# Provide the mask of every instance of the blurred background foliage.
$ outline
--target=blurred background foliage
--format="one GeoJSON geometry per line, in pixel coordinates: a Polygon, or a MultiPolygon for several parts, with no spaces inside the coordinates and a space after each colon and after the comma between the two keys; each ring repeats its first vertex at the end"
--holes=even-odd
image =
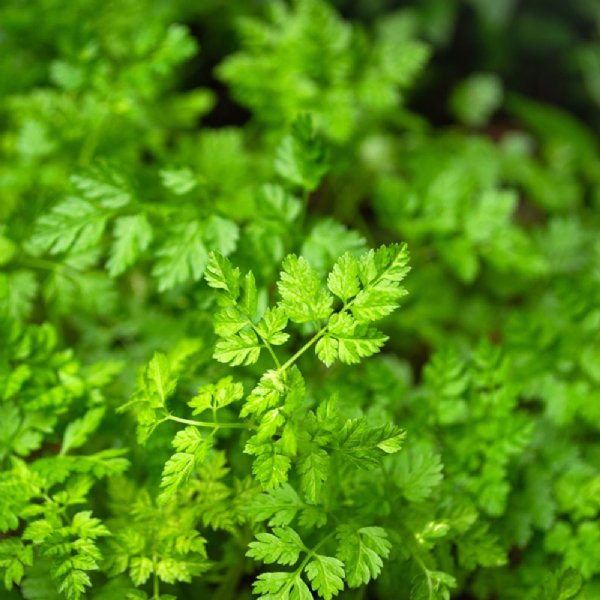
{"type": "MultiPolygon", "coordinates": [[[[355,0],[276,2],[253,0],[69,0],[4,0],[0,5],[0,305],[4,375],[15,358],[16,330],[49,321],[60,346],[71,347],[81,363],[124,361],[106,401],[112,409],[131,391],[137,370],[156,349],[168,350],[190,335],[204,341],[189,388],[223,375],[223,368],[210,363],[214,302],[201,280],[208,250],[217,249],[245,269],[251,268],[265,297],[287,252],[302,252],[323,275],[340,254],[400,239],[408,242],[413,258],[406,307],[386,322],[389,354],[352,374],[335,370],[326,384],[348,399],[350,412],[372,412],[407,427],[412,450],[395,466],[406,528],[416,536],[426,519],[445,519],[453,529],[448,540],[429,539],[418,552],[407,543],[372,597],[402,599],[404,559],[417,556],[435,571],[452,570],[467,598],[564,599],[579,597],[561,594],[561,568],[572,567],[591,583],[589,599],[600,593],[599,459],[600,308],[600,4],[594,0],[355,0]],[[315,132],[291,126],[303,113],[311,114],[315,132]],[[419,493],[403,492],[410,477],[423,480],[419,493]],[[424,463],[410,453],[433,456],[424,463]]],[[[114,416],[98,438],[109,444],[133,447],[131,477],[153,486],[169,451],[169,435],[155,436],[149,454],[137,447],[129,431],[116,434],[114,416]]],[[[14,434],[2,451],[28,457],[40,446],[18,447],[14,434]]],[[[97,498],[96,510],[118,520],[129,517],[97,498]]],[[[71,405],[61,418],[80,415],[71,405]]],[[[392,528],[395,507],[385,507],[392,528]]],[[[315,385],[326,377],[315,368],[315,385]]]]}

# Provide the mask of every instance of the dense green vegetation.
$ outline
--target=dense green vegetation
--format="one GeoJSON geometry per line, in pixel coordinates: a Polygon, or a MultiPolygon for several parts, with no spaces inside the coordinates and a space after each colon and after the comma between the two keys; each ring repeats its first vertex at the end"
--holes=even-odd
{"type": "Polygon", "coordinates": [[[358,600],[593,600],[600,597],[600,269],[600,8],[595,1],[554,2],[469,0],[358,1],[76,0],[5,0],[0,5],[0,572],[5,600],[164,600],[171,599],[358,600]]]}

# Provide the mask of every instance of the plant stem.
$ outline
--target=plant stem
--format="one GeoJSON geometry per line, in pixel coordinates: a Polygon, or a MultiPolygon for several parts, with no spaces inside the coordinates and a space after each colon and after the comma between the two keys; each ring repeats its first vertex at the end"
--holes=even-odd
{"type": "Polygon", "coordinates": [[[153,600],[159,600],[160,596],[159,587],[159,581],[158,576],[156,572],[156,558],[154,555],[153,560],[153,600]]]}
{"type": "Polygon", "coordinates": [[[429,574],[429,570],[426,566],[422,559],[421,559],[417,553],[413,554],[413,558],[422,570],[427,580],[428,591],[429,595],[429,600],[433,600],[433,588],[431,578],[429,574]]]}
{"type": "MultiPolygon", "coordinates": [[[[277,369],[281,372],[284,371],[297,361],[300,356],[305,352],[323,336],[327,330],[328,324],[326,323],[312,338],[281,366],[277,369]]],[[[343,307],[335,314],[338,314],[350,308],[356,299],[356,297],[345,303],[343,307]]],[[[387,269],[379,275],[370,285],[373,286],[378,283],[389,269],[387,269]]]]}
{"type": "Polygon", "coordinates": [[[281,368],[281,364],[277,357],[268,341],[266,341],[263,337],[263,341],[265,345],[265,346],[273,359],[274,362],[277,368],[281,368]]]}
{"type": "Polygon", "coordinates": [[[312,549],[304,548],[306,554],[304,558],[296,570],[294,571],[293,576],[286,585],[280,593],[286,592],[295,582],[298,576],[300,576],[305,567],[313,556],[315,556],[318,549],[328,540],[332,537],[334,532],[331,532],[326,536],[312,549]]]}
{"type": "Polygon", "coordinates": [[[302,196],[303,214],[303,219],[307,217],[306,216],[308,212],[308,208],[310,197],[310,193],[311,192],[304,188],[302,196]]]}
{"type": "Polygon", "coordinates": [[[318,340],[326,331],[328,325],[324,325],[316,334],[278,369],[280,372],[284,371],[296,362],[301,355],[308,350],[311,346],[315,344],[318,340]]]}
{"type": "Polygon", "coordinates": [[[257,335],[262,341],[270,354],[277,368],[281,367],[280,361],[278,359],[272,347],[268,341],[262,336],[248,315],[246,315],[248,322],[257,335]]]}
{"type": "Polygon", "coordinates": [[[203,427],[215,429],[222,428],[229,428],[248,429],[249,425],[242,423],[228,423],[201,421],[194,420],[177,417],[173,415],[168,415],[164,420],[171,420],[179,423],[191,425],[198,427],[203,427]]]}

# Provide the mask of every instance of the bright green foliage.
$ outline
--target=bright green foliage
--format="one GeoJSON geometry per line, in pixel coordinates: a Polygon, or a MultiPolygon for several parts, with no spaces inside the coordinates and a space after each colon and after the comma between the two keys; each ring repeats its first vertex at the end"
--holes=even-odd
{"type": "Polygon", "coordinates": [[[236,98],[251,109],[259,120],[276,128],[307,111],[313,114],[319,126],[323,126],[329,136],[337,141],[346,141],[362,127],[364,114],[375,119],[395,105],[402,90],[411,84],[430,56],[428,47],[415,38],[407,21],[399,15],[383,22],[371,44],[366,45],[363,31],[354,30],[337,15],[331,6],[321,0],[309,0],[300,3],[293,9],[282,3],[275,3],[271,9],[269,22],[247,17],[239,23],[242,48],[224,61],[217,70],[220,78],[231,85],[236,98]]]}
{"type": "Polygon", "coordinates": [[[348,364],[358,363],[362,359],[378,352],[388,338],[367,324],[385,317],[398,307],[399,301],[406,293],[405,289],[399,285],[408,271],[407,265],[408,257],[406,246],[381,247],[377,252],[371,251],[358,258],[347,253],[337,261],[327,281],[328,289],[343,302],[342,310],[330,319],[324,335],[318,342],[316,348],[319,358],[329,367],[338,357],[341,362],[348,364]]]}
{"type": "MultiPolygon", "coordinates": [[[[333,314],[333,299],[319,275],[305,259],[291,255],[284,260],[279,285],[280,303],[259,313],[255,280],[251,272],[245,276],[222,255],[212,254],[207,269],[206,282],[216,290],[219,307],[214,323],[218,337],[213,358],[234,366],[257,363],[262,348],[267,349],[276,367],[266,371],[244,399],[244,386],[229,376],[202,387],[188,403],[193,415],[208,415],[209,421],[197,421],[172,415],[167,400],[176,393],[179,376],[197,348],[192,342],[171,354],[180,361],[157,352],[140,374],[138,387],[131,402],[123,407],[134,409],[138,422],[138,440],[144,444],[157,426],[169,420],[189,425],[176,433],[172,443],[176,452],[165,463],[161,477],[159,501],[162,506],[174,503],[201,482],[201,470],[215,450],[220,430],[243,431],[244,452],[253,457],[252,474],[263,489],[279,495],[279,490],[302,507],[302,502],[293,487],[281,487],[294,480],[313,513],[304,518],[322,523],[326,518],[324,490],[331,478],[330,466],[333,461],[348,474],[377,469],[387,457],[401,451],[405,433],[394,425],[372,425],[364,418],[345,420],[330,400],[324,400],[314,412],[309,410],[305,380],[295,362],[327,332],[338,333],[335,322],[343,318],[350,319],[350,302],[333,314]],[[272,347],[286,342],[291,336],[285,330],[289,322],[315,321],[323,326],[288,360],[280,360],[272,347]],[[217,416],[241,399],[240,421],[224,421],[217,416]],[[239,346],[246,338],[254,341],[253,355],[239,346]]],[[[298,578],[304,572],[313,590],[323,598],[330,599],[344,588],[344,563],[349,565],[348,585],[355,588],[377,577],[390,548],[384,529],[374,526],[360,529],[355,533],[349,528],[339,530],[339,559],[309,551],[293,529],[275,527],[272,533],[258,533],[256,542],[250,544],[247,556],[269,564],[296,565],[302,552],[307,552],[307,558],[292,578],[284,580],[280,573],[258,579],[254,589],[265,594],[306,594],[306,583],[298,578]],[[349,535],[359,536],[359,554],[351,552],[349,535]]],[[[360,310],[367,311],[372,300],[374,319],[393,311],[404,292],[398,283],[407,272],[405,247],[382,247],[376,252],[363,253],[357,260],[355,297],[364,294],[360,310]]],[[[378,351],[386,339],[381,335],[380,342],[367,353],[359,351],[351,362],[378,351]]],[[[367,343],[362,329],[356,328],[356,343],[367,343]]],[[[287,526],[293,517],[276,520],[287,526]]],[[[256,509],[261,515],[261,505],[254,499],[256,509]]],[[[347,355],[340,351],[342,363],[347,355]]],[[[335,279],[335,269],[329,279],[335,279]]]]}
{"type": "Polygon", "coordinates": [[[325,600],[329,600],[343,590],[343,578],[345,574],[343,564],[335,558],[316,554],[306,567],[306,574],[311,583],[312,588],[325,600]]]}
{"type": "Polygon", "coordinates": [[[293,123],[291,133],[283,139],[277,151],[275,162],[275,169],[278,174],[291,185],[298,186],[306,193],[314,191],[318,186],[322,177],[328,171],[328,155],[325,147],[321,139],[314,134],[310,115],[303,115],[293,123]]]}
{"type": "Polygon", "coordinates": [[[293,255],[286,258],[282,265],[283,269],[278,287],[282,300],[280,306],[291,321],[298,323],[313,321],[321,321],[328,318],[332,312],[333,297],[322,287],[318,274],[303,257],[299,258],[293,255]]]}
{"type": "Polygon", "coordinates": [[[21,540],[15,539],[3,540],[0,546],[0,564],[4,572],[4,585],[9,590],[16,584],[20,583],[24,574],[24,568],[33,564],[33,550],[32,546],[23,544],[21,540]]]}
{"type": "Polygon", "coordinates": [[[497,76],[490,74],[475,74],[459,84],[454,90],[451,100],[452,107],[459,121],[471,126],[480,127],[488,123],[492,115],[502,103],[502,83],[497,76]]]}
{"type": "Polygon", "coordinates": [[[212,564],[206,558],[205,539],[194,529],[199,517],[194,511],[174,503],[167,507],[157,507],[146,492],[139,493],[130,485],[123,481],[117,481],[111,490],[113,502],[125,503],[126,508],[121,517],[110,523],[115,533],[108,541],[107,572],[113,575],[127,573],[132,584],[137,587],[142,586],[150,579],[167,583],[186,582],[208,570],[212,564]]]}
{"type": "Polygon", "coordinates": [[[593,600],[600,597],[600,185],[598,44],[578,24],[600,24],[595,2],[549,3],[419,0],[402,3],[340,0],[204,1],[4,0],[0,6],[0,598],[8,600],[251,600],[452,600],[593,600]],[[453,61],[465,47],[476,57],[476,73],[453,61]],[[559,93],[563,109],[546,103],[559,93]]]}
{"type": "Polygon", "coordinates": [[[582,590],[582,578],[574,571],[569,569],[561,573],[557,573],[546,582],[540,592],[539,599],[546,598],[550,600],[575,600],[585,598],[585,594],[582,590]]]}
{"type": "Polygon", "coordinates": [[[49,325],[23,327],[12,321],[2,323],[3,341],[0,386],[2,399],[1,454],[3,470],[0,475],[1,529],[7,536],[0,545],[0,560],[5,586],[9,589],[22,583],[27,568],[40,561],[47,563],[46,578],[51,588],[70,600],[82,598],[91,583],[89,572],[99,569],[102,555],[97,545],[99,538],[109,535],[108,528],[88,510],[69,513],[69,508],[82,504],[96,480],[120,474],[128,468],[128,462],[120,449],[107,449],[86,455],[75,456],[69,453],[83,445],[98,428],[105,414],[106,399],[102,389],[122,367],[116,364],[99,364],[85,372],[73,358],[71,351],[57,351],[56,331],[49,325]],[[67,423],[62,436],[57,436],[66,415],[74,408],[88,411],[67,423]],[[52,455],[43,449],[54,442],[61,451],[52,455]],[[19,528],[21,537],[14,537],[19,528]]]}
{"type": "Polygon", "coordinates": [[[261,533],[257,534],[257,541],[250,543],[247,555],[255,559],[260,560],[268,564],[275,563],[286,565],[294,565],[298,560],[300,553],[304,550],[304,546],[298,534],[291,529],[281,528],[273,528],[273,534],[265,533],[261,533]]]}
{"type": "Polygon", "coordinates": [[[340,542],[337,552],[338,557],[344,562],[349,587],[358,587],[367,583],[379,575],[383,564],[382,559],[389,557],[390,545],[385,530],[379,527],[365,527],[355,530],[348,528],[342,528],[337,535],[340,542]]]}
{"type": "Polygon", "coordinates": [[[301,577],[304,572],[312,588],[322,599],[329,600],[338,594],[344,588],[343,579],[345,575],[343,563],[334,557],[318,554],[313,550],[306,548],[297,533],[293,529],[275,528],[273,534],[257,534],[257,542],[251,542],[247,556],[269,563],[276,563],[284,565],[295,565],[298,561],[301,553],[305,551],[307,555],[294,572],[287,573],[283,572],[267,573],[260,575],[254,586],[254,590],[258,593],[260,598],[312,598],[309,589],[301,577]]]}

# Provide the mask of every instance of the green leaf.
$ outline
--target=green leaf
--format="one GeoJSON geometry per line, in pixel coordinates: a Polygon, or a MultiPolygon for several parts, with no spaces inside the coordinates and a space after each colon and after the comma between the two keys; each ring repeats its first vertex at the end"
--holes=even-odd
{"type": "Polygon", "coordinates": [[[143,585],[148,580],[154,569],[153,561],[149,558],[144,556],[139,556],[131,558],[129,569],[129,573],[133,583],[137,586],[143,585]]]}
{"type": "Polygon", "coordinates": [[[467,568],[472,568],[476,565],[480,565],[484,567],[497,567],[506,564],[507,560],[506,551],[501,545],[496,535],[490,532],[487,524],[482,523],[478,523],[470,528],[466,535],[462,536],[457,543],[459,563],[467,568]]]}
{"type": "MultiPolygon", "coordinates": [[[[197,427],[191,426],[187,426],[187,427],[177,432],[172,443],[173,447],[179,452],[186,452],[194,454],[201,448],[205,440],[200,433],[197,427]]],[[[205,451],[203,447],[202,451],[203,455],[205,451]]]]}
{"type": "Polygon", "coordinates": [[[196,281],[201,278],[208,263],[208,253],[203,239],[202,230],[198,222],[192,222],[185,224],[180,224],[171,229],[165,243],[158,249],[157,254],[159,258],[151,272],[158,280],[158,291],[164,291],[189,281],[196,281]]]}
{"type": "Polygon", "coordinates": [[[269,370],[263,375],[256,386],[248,397],[240,413],[241,418],[252,414],[259,416],[268,410],[283,405],[290,412],[297,408],[304,398],[305,394],[305,382],[296,366],[284,371],[276,370],[269,370]]]}
{"type": "Polygon", "coordinates": [[[300,577],[296,577],[289,594],[289,600],[313,600],[313,597],[308,587],[304,581],[300,577]]]}
{"type": "Polygon", "coordinates": [[[406,448],[394,461],[394,481],[406,499],[411,502],[422,502],[431,495],[433,489],[441,483],[443,477],[440,457],[428,444],[415,444],[406,448]]]}
{"type": "Polygon", "coordinates": [[[201,414],[204,410],[211,409],[217,410],[241,399],[244,392],[242,384],[233,381],[231,377],[222,378],[215,384],[210,384],[203,386],[198,390],[198,394],[188,402],[189,406],[194,409],[193,415],[201,414]]]}
{"type": "Polygon", "coordinates": [[[293,124],[291,134],[285,137],[277,150],[275,165],[276,172],[291,184],[298,186],[309,192],[317,188],[321,179],[328,169],[329,161],[329,155],[321,140],[315,133],[310,115],[300,115],[293,124]]]}
{"type": "Polygon", "coordinates": [[[279,292],[282,298],[280,305],[291,321],[300,323],[325,319],[331,314],[333,298],[321,283],[318,275],[304,258],[293,255],[289,255],[283,262],[282,266],[283,270],[278,285],[279,292]]]}
{"type": "Polygon", "coordinates": [[[338,545],[337,556],[344,564],[347,583],[349,587],[357,587],[367,584],[372,579],[376,579],[380,574],[383,564],[382,558],[388,558],[391,547],[386,531],[379,527],[364,527],[356,530],[350,527],[340,527],[337,533],[338,545]]]}
{"type": "Polygon", "coordinates": [[[253,318],[257,310],[257,304],[258,300],[255,279],[253,273],[249,271],[246,275],[243,280],[241,297],[238,300],[238,306],[241,311],[251,319],[253,318]]]}
{"type": "Polygon", "coordinates": [[[318,358],[328,367],[332,365],[338,357],[338,340],[334,337],[330,335],[325,335],[319,339],[315,347],[315,351],[318,358]]]}
{"type": "Polygon", "coordinates": [[[297,533],[292,529],[288,527],[285,528],[277,527],[273,529],[273,533],[258,533],[256,536],[256,541],[250,543],[246,556],[262,561],[268,564],[275,563],[283,565],[293,565],[298,561],[299,555],[305,548],[301,539],[297,533]]]}
{"type": "Polygon", "coordinates": [[[145,374],[147,385],[147,389],[150,394],[159,397],[160,405],[164,405],[169,396],[174,392],[177,382],[177,378],[172,375],[168,359],[163,353],[155,352],[146,369],[145,374]]]}
{"type": "Polygon", "coordinates": [[[206,246],[212,250],[215,250],[225,256],[229,255],[236,249],[239,236],[239,228],[237,224],[230,219],[222,217],[212,213],[204,223],[203,235],[206,246]]]}
{"type": "Polygon", "coordinates": [[[0,540],[0,569],[4,570],[3,581],[7,590],[11,590],[14,584],[19,585],[21,582],[25,572],[25,567],[30,567],[33,563],[33,547],[30,545],[24,545],[21,540],[14,538],[0,540]]]}
{"type": "Polygon", "coordinates": [[[214,358],[220,362],[227,363],[232,366],[247,365],[255,363],[259,358],[261,350],[263,346],[254,331],[250,329],[245,329],[230,337],[218,341],[215,348],[214,358]]]}
{"type": "Polygon", "coordinates": [[[258,522],[263,521],[268,521],[268,524],[273,527],[289,525],[293,521],[303,504],[295,490],[288,483],[278,488],[256,495],[245,508],[245,512],[250,515],[252,519],[258,522]]]}
{"type": "Polygon", "coordinates": [[[253,592],[258,595],[258,599],[269,600],[289,600],[290,596],[290,589],[295,582],[300,580],[298,576],[292,572],[276,572],[274,573],[262,573],[256,579],[253,585],[253,592]]]}
{"type": "Polygon", "coordinates": [[[307,565],[305,569],[306,574],[311,583],[312,588],[325,600],[330,600],[340,592],[344,587],[343,579],[345,575],[343,563],[336,558],[322,555],[315,554],[313,559],[307,565]]]}
{"type": "Polygon", "coordinates": [[[327,283],[329,290],[345,303],[356,296],[360,289],[360,284],[358,274],[359,263],[356,257],[348,253],[346,253],[336,262],[328,278],[327,283]]]}
{"type": "Polygon", "coordinates": [[[215,333],[219,336],[226,338],[233,336],[245,327],[249,325],[249,318],[233,306],[227,306],[217,311],[214,317],[214,322],[213,322],[215,333]]]}
{"type": "Polygon", "coordinates": [[[162,473],[160,486],[162,490],[159,499],[162,504],[173,498],[179,489],[187,483],[197,467],[206,457],[212,446],[210,437],[203,437],[195,426],[189,426],[177,433],[172,443],[177,452],[171,456],[165,465],[162,473]]]}
{"type": "Polygon", "coordinates": [[[182,168],[178,169],[162,169],[159,173],[162,185],[167,189],[178,195],[184,195],[190,192],[197,186],[198,182],[192,171],[188,168],[182,168]]]}
{"type": "Polygon", "coordinates": [[[453,112],[462,123],[476,127],[480,127],[486,124],[494,112],[498,109],[502,102],[503,96],[502,82],[497,75],[489,73],[476,73],[464,80],[453,90],[450,101],[453,112]]]}
{"type": "Polygon", "coordinates": [[[298,463],[298,472],[301,477],[302,490],[306,496],[306,499],[313,504],[319,500],[322,487],[328,476],[330,459],[326,452],[322,449],[317,449],[302,457],[298,463]]]}
{"type": "Polygon", "coordinates": [[[215,252],[211,252],[208,261],[206,269],[205,278],[209,286],[216,289],[221,289],[227,292],[230,298],[234,300],[238,298],[240,285],[240,272],[238,268],[233,268],[229,260],[219,253],[215,252]]]}
{"type": "Polygon", "coordinates": [[[398,307],[400,299],[408,292],[399,284],[405,277],[409,270],[408,263],[409,258],[406,245],[393,244],[389,246],[382,246],[376,251],[372,250],[362,256],[359,265],[359,276],[363,289],[357,294],[350,308],[353,315],[360,324],[378,320],[388,315],[398,307]]]}
{"type": "Polygon", "coordinates": [[[162,490],[159,500],[163,503],[167,502],[173,498],[177,492],[190,478],[196,466],[196,458],[194,454],[183,452],[179,452],[172,455],[166,463],[162,473],[160,486],[162,490]]]}
{"type": "Polygon", "coordinates": [[[288,474],[291,464],[289,457],[271,451],[267,451],[257,456],[253,463],[252,472],[265,490],[276,488],[287,482],[288,474]]]}
{"type": "Polygon", "coordinates": [[[457,587],[456,579],[452,576],[441,571],[430,570],[426,569],[423,574],[416,577],[411,590],[411,600],[450,600],[450,590],[457,587]]]}
{"type": "Polygon", "coordinates": [[[45,156],[52,153],[56,148],[56,143],[51,138],[48,126],[36,119],[30,119],[24,122],[19,132],[17,144],[18,151],[24,156],[33,158],[45,156]]]}
{"type": "Polygon", "coordinates": [[[377,353],[389,338],[376,329],[357,322],[347,313],[343,312],[335,314],[331,317],[327,326],[327,333],[318,341],[315,349],[318,357],[329,367],[336,358],[346,364],[356,364],[363,358],[377,353]]]}
{"type": "Polygon", "coordinates": [[[282,411],[278,408],[263,413],[261,420],[254,438],[256,441],[263,442],[268,440],[273,437],[285,422],[286,418],[282,411]]]}
{"type": "Polygon", "coordinates": [[[565,570],[551,575],[544,583],[535,597],[535,600],[583,600],[586,596],[583,587],[583,577],[573,569],[570,568],[565,570]]]}
{"type": "Polygon", "coordinates": [[[71,569],[64,576],[60,577],[60,583],[58,587],[58,591],[64,594],[67,600],[78,600],[83,597],[86,587],[91,587],[92,583],[90,577],[83,570],[71,569]]]}
{"type": "Polygon", "coordinates": [[[95,539],[98,537],[107,536],[111,534],[104,524],[98,518],[92,517],[92,512],[89,510],[77,512],[73,517],[71,527],[72,531],[76,533],[80,537],[84,539],[95,539]]]}
{"type": "Polygon", "coordinates": [[[337,437],[338,450],[348,459],[350,463],[359,468],[369,470],[377,467],[384,456],[399,451],[406,433],[392,424],[382,426],[372,427],[363,419],[347,420],[337,437]]]}
{"type": "Polygon", "coordinates": [[[331,218],[324,218],[316,222],[302,244],[301,253],[319,274],[327,274],[341,257],[346,254],[357,257],[365,250],[366,241],[356,230],[348,229],[337,221],[331,218]]]}
{"type": "Polygon", "coordinates": [[[518,194],[511,190],[487,190],[479,196],[471,212],[470,217],[465,227],[465,233],[468,240],[475,244],[485,245],[490,243],[510,226],[511,219],[518,202],[518,194]]]}
{"type": "Polygon", "coordinates": [[[38,519],[29,523],[22,536],[24,540],[30,540],[36,543],[43,542],[52,532],[53,528],[52,523],[45,519],[38,519]]]}
{"type": "Polygon", "coordinates": [[[96,431],[105,413],[105,409],[101,407],[90,409],[82,418],[69,423],[63,436],[63,441],[60,453],[65,454],[70,450],[81,446],[85,443],[92,433],[96,431]]]}
{"type": "Polygon", "coordinates": [[[288,318],[283,308],[277,306],[266,310],[262,318],[257,325],[256,329],[261,338],[271,345],[280,345],[284,343],[289,339],[289,335],[283,331],[287,326],[288,318]]]}
{"type": "Polygon", "coordinates": [[[156,572],[159,578],[164,582],[172,584],[178,581],[189,583],[192,579],[192,573],[190,569],[190,562],[171,557],[167,557],[159,561],[156,567],[156,572]]]}
{"type": "Polygon", "coordinates": [[[259,598],[265,600],[313,600],[313,597],[309,589],[302,579],[299,574],[283,572],[279,573],[264,573],[258,576],[253,585],[253,590],[255,594],[259,594],[259,598]]]}
{"type": "Polygon", "coordinates": [[[18,321],[26,319],[30,314],[33,306],[33,302],[38,290],[38,283],[33,272],[22,270],[17,270],[5,273],[0,272],[0,314],[6,315],[18,321]]]}
{"type": "Polygon", "coordinates": [[[139,215],[121,217],[116,220],[114,228],[114,234],[115,240],[112,246],[110,256],[107,262],[108,271],[111,277],[115,277],[121,274],[137,260],[142,252],[148,248],[153,236],[153,231],[145,215],[140,213],[139,215]]]}
{"type": "Polygon", "coordinates": [[[49,536],[45,538],[42,547],[44,556],[51,558],[50,569],[50,575],[58,582],[58,591],[62,593],[70,600],[79,600],[85,592],[85,588],[91,586],[91,580],[87,572],[98,569],[101,555],[94,541],[98,537],[109,535],[109,531],[98,519],[91,516],[91,511],[81,511],[74,515],[70,524],[64,527],[53,529],[49,536]],[[74,536],[78,541],[72,542],[74,536]]]}
{"type": "Polygon", "coordinates": [[[105,229],[108,213],[96,207],[89,201],[74,197],[69,197],[55,206],[50,213],[42,216],[36,223],[31,241],[32,247],[38,252],[49,252],[53,255],[69,251],[74,254],[81,253],[97,246],[105,229]]]}
{"type": "Polygon", "coordinates": [[[120,208],[128,204],[132,198],[132,193],[124,177],[116,171],[106,166],[100,166],[71,176],[71,183],[85,198],[99,203],[103,208],[112,209],[120,208]]]}
{"type": "Polygon", "coordinates": [[[266,411],[279,405],[287,389],[286,380],[286,376],[277,370],[268,370],[261,378],[256,386],[248,397],[240,413],[241,418],[246,417],[251,414],[260,415],[266,411]]]}

